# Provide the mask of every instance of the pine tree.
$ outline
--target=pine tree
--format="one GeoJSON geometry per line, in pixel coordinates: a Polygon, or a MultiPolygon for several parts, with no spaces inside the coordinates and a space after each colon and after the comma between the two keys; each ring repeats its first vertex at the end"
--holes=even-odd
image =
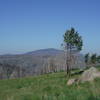
{"type": "Polygon", "coordinates": [[[67,75],[70,75],[71,69],[71,61],[73,53],[80,52],[82,49],[83,44],[82,37],[78,35],[80,34],[74,30],[76,29],[72,28],[71,29],[66,31],[63,37],[64,37],[64,43],[61,45],[63,45],[66,57],[66,65],[67,75]]]}

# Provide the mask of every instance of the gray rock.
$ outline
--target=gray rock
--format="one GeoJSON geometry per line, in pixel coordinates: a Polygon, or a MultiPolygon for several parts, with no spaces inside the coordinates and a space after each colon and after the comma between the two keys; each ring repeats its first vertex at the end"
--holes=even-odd
{"type": "Polygon", "coordinates": [[[78,82],[78,79],[69,79],[67,83],[67,85],[71,85],[78,82]]]}
{"type": "Polygon", "coordinates": [[[91,67],[91,68],[83,72],[83,73],[79,78],[75,79],[69,79],[67,83],[67,85],[71,85],[75,83],[80,83],[78,82],[83,83],[85,83],[83,82],[89,81],[89,82],[94,80],[95,78],[100,77],[100,73],[95,67],[91,67]]]}
{"type": "Polygon", "coordinates": [[[91,68],[83,72],[83,73],[79,79],[79,81],[83,83],[83,82],[88,81],[93,81],[96,77],[100,77],[100,73],[95,67],[91,67],[91,68]]]}

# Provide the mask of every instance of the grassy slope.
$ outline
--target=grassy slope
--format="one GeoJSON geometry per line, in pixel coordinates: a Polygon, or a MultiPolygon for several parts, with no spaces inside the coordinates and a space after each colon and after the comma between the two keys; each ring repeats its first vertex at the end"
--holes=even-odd
{"type": "Polygon", "coordinates": [[[59,73],[56,73],[44,75],[39,76],[35,77],[26,78],[20,79],[2,80],[0,80],[0,100],[100,100],[100,79],[95,79],[95,81],[90,83],[86,82],[87,83],[77,85],[75,84],[71,86],[67,86],[66,84],[67,82],[64,71],[59,73]]]}

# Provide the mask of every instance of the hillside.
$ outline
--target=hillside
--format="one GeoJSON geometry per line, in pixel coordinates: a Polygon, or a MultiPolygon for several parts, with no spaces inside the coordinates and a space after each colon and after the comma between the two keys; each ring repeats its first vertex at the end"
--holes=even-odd
{"type": "MultiPolygon", "coordinates": [[[[76,85],[78,84],[75,84],[71,86],[67,86],[66,83],[67,83],[65,75],[67,74],[64,72],[58,72],[60,73],[55,73],[43,75],[35,77],[23,78],[19,79],[1,80],[0,81],[0,100],[100,100],[100,79],[95,79],[95,81],[90,83],[88,82],[82,84],[76,85]]],[[[72,76],[75,77],[77,76],[72,76]]]]}
{"type": "Polygon", "coordinates": [[[42,56],[47,55],[51,55],[49,56],[54,55],[52,56],[56,55],[55,56],[61,53],[63,53],[63,50],[60,50],[52,48],[48,48],[46,49],[42,49],[30,52],[24,54],[27,55],[34,55],[39,56],[37,55],[41,56],[40,55],[42,56]]]}
{"type": "MultiPolygon", "coordinates": [[[[1,55],[0,58],[0,79],[15,78],[30,76],[38,75],[51,72],[56,72],[61,70],[65,70],[65,63],[64,52],[62,50],[52,49],[54,48],[51,48],[47,49],[43,49],[30,52],[24,54],[12,55],[1,55]]],[[[82,54],[78,54],[80,55],[77,55],[77,59],[75,63],[74,65],[73,63],[73,68],[78,67],[83,67],[85,66],[84,59],[83,55],[82,54]]]]}

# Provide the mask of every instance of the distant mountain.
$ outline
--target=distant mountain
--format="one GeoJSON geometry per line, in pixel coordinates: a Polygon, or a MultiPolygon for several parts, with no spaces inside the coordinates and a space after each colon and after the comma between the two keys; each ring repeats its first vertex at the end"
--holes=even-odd
{"type": "Polygon", "coordinates": [[[29,55],[36,55],[34,56],[39,55],[56,55],[62,53],[64,51],[52,48],[47,48],[49,49],[42,49],[30,52],[24,54],[29,55]]]}
{"type": "MultiPolygon", "coordinates": [[[[30,52],[24,53],[25,54],[9,55],[1,55],[0,58],[0,79],[10,78],[14,78],[21,77],[30,76],[46,73],[58,71],[62,70],[66,70],[65,65],[66,67],[65,63],[65,59],[64,52],[61,50],[50,48],[46,49],[42,49],[30,52]]],[[[79,67],[83,67],[85,66],[84,59],[83,55],[81,54],[79,54],[75,60],[76,60],[75,64],[73,64],[73,68],[79,67]]]]}

